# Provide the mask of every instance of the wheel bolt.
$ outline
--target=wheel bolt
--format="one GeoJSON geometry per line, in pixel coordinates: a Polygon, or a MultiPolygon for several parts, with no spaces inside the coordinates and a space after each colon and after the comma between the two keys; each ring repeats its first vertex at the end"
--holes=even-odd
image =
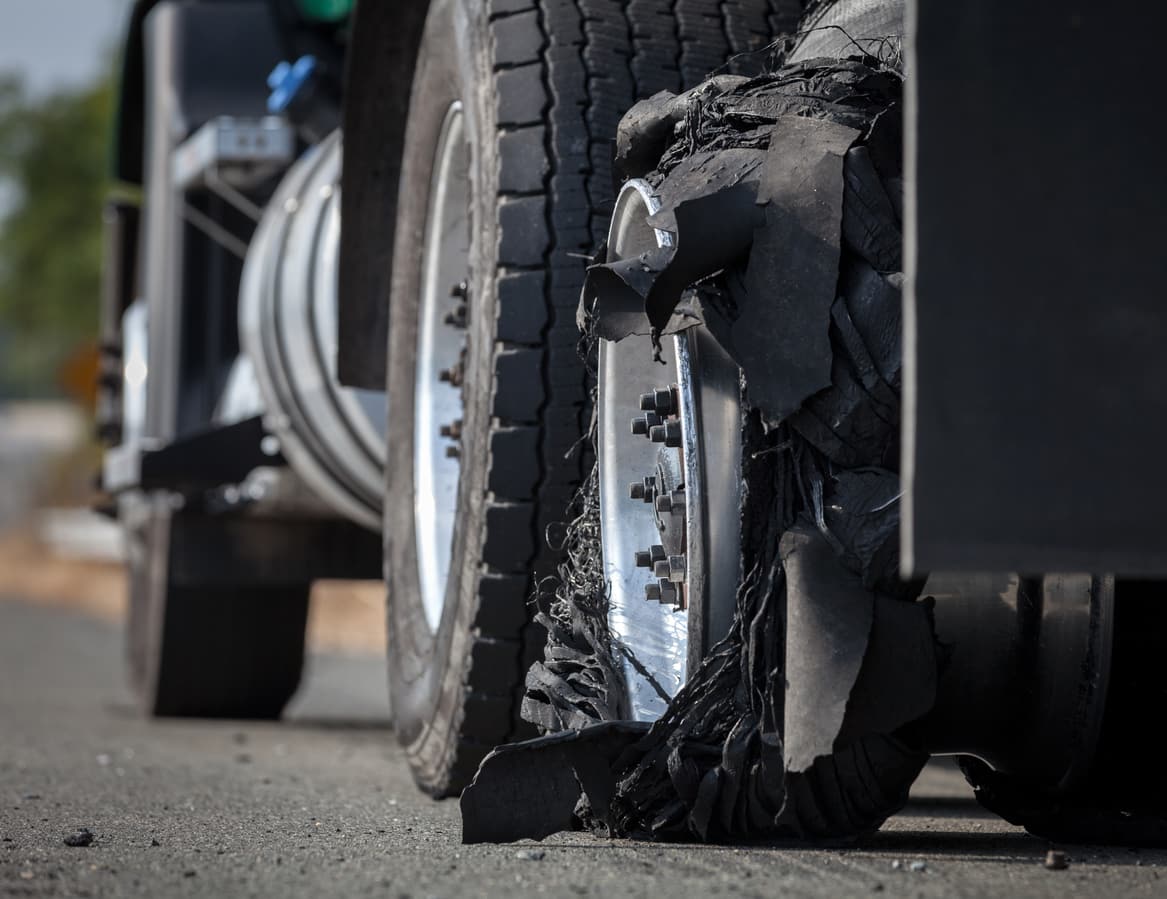
{"type": "Polygon", "coordinates": [[[652,430],[661,424],[660,416],[653,412],[646,412],[643,416],[632,419],[631,426],[632,434],[641,436],[651,434],[652,430]]]}
{"type": "Polygon", "coordinates": [[[454,310],[446,314],[443,320],[445,325],[460,328],[465,328],[467,324],[467,306],[464,302],[457,305],[454,310]]]}
{"type": "Polygon", "coordinates": [[[661,416],[665,416],[675,413],[677,406],[676,395],[673,388],[657,388],[651,392],[639,395],[639,403],[641,411],[652,411],[661,416]]]}
{"type": "Polygon", "coordinates": [[[445,448],[445,454],[447,458],[456,458],[460,457],[460,447],[456,445],[450,445],[445,448]]]}
{"type": "Polygon", "coordinates": [[[468,297],[469,289],[468,281],[463,280],[453,285],[450,292],[450,296],[456,298],[465,299],[468,297]]]}
{"type": "Polygon", "coordinates": [[[462,431],[462,420],[456,420],[448,424],[445,424],[440,427],[440,436],[453,439],[460,439],[462,431]]]}
{"type": "Polygon", "coordinates": [[[666,447],[680,447],[682,442],[681,435],[681,426],[679,421],[672,420],[650,427],[649,434],[651,441],[659,443],[663,442],[666,447]]]}
{"type": "Polygon", "coordinates": [[[654,567],[650,551],[636,551],[635,556],[635,563],[637,568],[650,568],[654,567]]]}
{"type": "Polygon", "coordinates": [[[629,494],[631,499],[636,500],[641,500],[647,503],[653,503],[656,493],[656,484],[655,477],[645,477],[641,483],[632,483],[629,487],[629,494]]]}

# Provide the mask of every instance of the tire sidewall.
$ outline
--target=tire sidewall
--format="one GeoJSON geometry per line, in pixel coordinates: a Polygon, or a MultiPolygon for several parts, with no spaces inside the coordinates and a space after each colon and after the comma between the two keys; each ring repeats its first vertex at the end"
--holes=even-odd
{"type": "Polygon", "coordinates": [[[387,620],[390,681],[396,731],[423,783],[438,776],[448,746],[458,735],[483,540],[489,427],[491,410],[498,233],[493,203],[497,187],[497,156],[489,48],[482,45],[486,16],[479,3],[439,0],[431,8],[418,57],[403,156],[390,296],[387,384],[390,438],[386,469],[385,536],[385,575],[388,588],[387,620]],[[452,101],[461,100],[471,160],[471,268],[460,476],[450,572],[442,618],[436,633],[431,633],[421,603],[415,521],[414,434],[416,359],[422,252],[430,179],[442,123],[452,101]]]}

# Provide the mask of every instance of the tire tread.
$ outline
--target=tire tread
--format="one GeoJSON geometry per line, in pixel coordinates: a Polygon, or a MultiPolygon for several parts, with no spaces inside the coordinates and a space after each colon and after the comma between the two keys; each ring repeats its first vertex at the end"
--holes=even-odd
{"type": "Polygon", "coordinates": [[[620,117],[637,101],[663,90],[676,91],[696,84],[730,55],[755,48],[777,0],[490,0],[500,162],[497,219],[501,229],[493,410],[482,578],[479,585],[474,646],[464,680],[466,700],[455,746],[450,747],[446,783],[427,786],[440,796],[457,791],[472,778],[482,757],[495,745],[533,733],[519,715],[525,671],[542,653],[543,635],[527,605],[539,580],[553,571],[558,557],[545,540],[547,528],[557,522],[583,477],[586,461],[575,445],[590,416],[587,377],[579,358],[575,312],[589,256],[605,237],[615,195],[611,143],[620,117]],[[503,727],[496,716],[508,709],[503,727]]]}

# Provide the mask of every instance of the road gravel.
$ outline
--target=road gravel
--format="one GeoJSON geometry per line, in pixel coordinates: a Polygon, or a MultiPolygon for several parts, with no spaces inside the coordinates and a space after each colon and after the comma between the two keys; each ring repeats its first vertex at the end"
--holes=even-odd
{"type": "Polygon", "coordinates": [[[718,847],[612,842],[585,834],[564,834],[540,843],[463,847],[456,802],[435,802],[417,792],[387,724],[383,661],[373,656],[316,655],[311,658],[307,684],[283,723],[181,721],[147,722],[139,716],[123,683],[120,634],[116,625],[64,609],[0,600],[0,896],[287,897],[312,896],[444,897],[499,896],[858,896],[874,894],[909,897],[1167,895],[1167,852],[1061,846],[1069,866],[1051,871],[1044,864],[1050,846],[980,811],[952,769],[929,769],[911,805],[879,834],[855,848],[718,847]],[[64,841],[84,828],[94,834],[89,846],[70,846],[64,841]]]}

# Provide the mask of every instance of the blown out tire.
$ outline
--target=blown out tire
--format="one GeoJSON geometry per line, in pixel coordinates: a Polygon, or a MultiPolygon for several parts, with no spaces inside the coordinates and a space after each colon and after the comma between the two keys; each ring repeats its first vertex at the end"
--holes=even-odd
{"type": "MultiPolygon", "coordinates": [[[[850,838],[875,829],[907,800],[908,790],[928,756],[911,724],[927,705],[918,701],[908,713],[866,700],[874,713],[860,728],[840,727],[814,755],[776,775],[777,764],[764,762],[762,721],[769,709],[803,693],[819,678],[817,695],[824,706],[841,707],[855,696],[843,670],[819,659],[842,657],[841,641],[825,652],[805,638],[822,623],[797,613],[837,589],[843,595],[893,600],[900,610],[914,609],[902,622],[930,627],[910,585],[902,585],[886,556],[864,568],[836,533],[827,541],[827,524],[814,525],[814,484],[828,493],[817,501],[828,506],[837,495],[843,511],[857,508],[841,487],[835,495],[830,484],[853,472],[879,472],[880,480],[898,490],[898,477],[892,469],[899,414],[899,346],[883,335],[898,334],[900,242],[898,152],[892,152],[885,172],[870,166],[866,175],[848,159],[844,183],[853,184],[841,199],[839,271],[835,294],[839,319],[849,323],[846,333],[832,322],[829,335],[834,362],[830,385],[811,394],[768,433],[753,412],[721,422],[721,439],[706,440],[702,423],[686,406],[684,372],[646,366],[643,379],[628,378],[629,366],[600,366],[600,422],[625,421],[637,410],[653,407],[652,396],[676,377],[675,398],[649,413],[676,417],[680,434],[674,446],[685,450],[675,470],[684,472],[685,519],[690,528],[704,517],[693,512],[695,501],[717,509],[708,516],[720,520],[722,512],[739,513],[742,530],[741,584],[719,597],[736,601],[738,615],[727,641],[717,646],[700,665],[689,664],[689,687],[677,693],[648,736],[636,746],[644,759],[618,773],[616,829],[701,839],[771,835],[818,839],[850,838]],[[740,428],[742,494],[725,489],[703,493],[704,477],[690,479],[686,462],[703,455],[703,447],[730,445],[729,428],[740,428]],[[706,748],[722,741],[723,763],[706,748]],[[759,696],[759,702],[735,704],[741,695],[759,696]],[[858,318],[867,313],[863,330],[853,322],[851,309],[858,318]],[[634,398],[652,390],[638,407],[634,398]],[[773,612],[776,603],[786,604],[782,613],[773,612]],[[793,630],[801,617],[803,631],[793,630]],[[775,682],[783,686],[771,697],[775,682]],[[842,692],[842,703],[830,691],[842,692]],[[874,233],[887,239],[877,244],[874,233]]],[[[697,110],[702,126],[685,130],[689,146],[672,149],[663,166],[645,179],[673,203],[699,199],[709,186],[675,161],[709,156],[696,171],[717,172],[721,153],[726,170],[735,164],[730,153],[759,145],[759,137],[747,124],[722,125],[719,111],[697,110]]],[[[600,431],[602,457],[594,493],[581,506],[592,509],[613,496],[628,504],[626,515],[600,514],[600,532],[606,576],[621,563],[642,566],[651,559],[644,543],[629,538],[628,520],[637,503],[627,498],[627,486],[654,469],[621,469],[619,454],[607,456],[612,440],[600,431]]],[[[819,87],[794,87],[816,64],[788,67],[773,83],[753,82],[746,89],[754,100],[772,90],[777,101],[806,104],[799,114],[831,120],[831,112],[814,109],[819,87]]],[[[767,282],[748,279],[745,268],[710,277],[705,289],[723,289],[726,309],[747,310],[774,301],[767,282]]],[[[557,658],[569,658],[571,646],[550,654],[537,699],[557,710],[577,711],[576,697],[592,695],[566,676],[557,658]]],[[[646,627],[625,627],[626,612],[615,618],[617,590],[612,586],[608,621],[627,628],[616,635],[648,669],[666,676],[676,668],[657,663],[665,655],[646,627]]],[[[792,718],[789,705],[771,728],[772,745],[793,745],[817,724],[817,708],[805,701],[792,718]]],[[[675,571],[669,539],[675,518],[655,536],[670,564],[643,576],[648,582],[648,598],[659,598],[670,584],[662,577],[675,571]]],[[[746,408],[763,405],[765,368],[747,366],[741,377],[746,408]]],[[[715,547],[686,539],[682,579],[695,569],[706,571],[715,547]]],[[[875,119],[899,99],[891,90],[879,102],[874,92],[853,106],[875,119]]],[[[669,491],[663,509],[669,515],[677,487],[668,467],[657,466],[653,487],[669,491]]],[[[678,257],[702,240],[699,226],[672,236],[678,257]]],[[[618,302],[606,303],[597,299],[598,332],[611,333],[621,327],[615,319],[604,322],[605,309],[623,311],[618,302]]],[[[690,604],[688,637],[710,630],[697,618],[717,606],[690,604]]],[[[894,22],[899,4],[886,2],[880,22],[894,22]]],[[[616,221],[610,250],[619,248],[618,235],[635,224],[616,221]]],[[[931,656],[922,653],[921,682],[929,683],[931,656]]],[[[573,622],[570,595],[559,620],[573,622]]],[[[611,262],[629,258],[652,241],[643,239],[629,257],[619,252],[611,262]]],[[[733,109],[732,89],[721,97],[725,109],[733,109]]],[[[787,163],[770,157],[768,175],[787,163]]],[[[609,345],[601,357],[615,358],[618,345],[609,345]]],[[[750,253],[766,252],[767,245],[755,240],[750,253]]],[[[612,290],[612,282],[596,281],[596,291],[612,290]]],[[[799,187],[805,195],[814,185],[804,177],[799,187]]],[[[632,433],[648,433],[651,423],[644,423],[632,433]]],[[[770,136],[779,134],[783,120],[779,117],[770,136]]],[[[581,559],[597,558],[597,553],[578,552],[581,559]]],[[[653,434],[654,440],[665,438],[663,426],[653,434]]],[[[829,61],[814,53],[819,68],[829,61]]],[[[863,666],[871,657],[863,647],[863,666]]],[[[875,4],[838,4],[875,8],[875,4]]],[[[870,504],[859,514],[872,515],[870,504]]]]}
{"type": "Polygon", "coordinates": [[[639,98],[693,84],[731,55],[764,47],[773,28],[777,0],[491,0],[435,0],[430,9],[415,72],[401,168],[390,307],[387,388],[391,399],[385,523],[390,678],[397,730],[420,786],[439,796],[460,790],[493,746],[531,733],[518,716],[524,672],[541,652],[542,636],[532,626],[527,603],[539,578],[552,572],[555,559],[542,540],[548,525],[558,520],[582,476],[583,459],[573,452],[589,413],[584,369],[578,358],[574,316],[587,258],[605,235],[613,197],[610,142],[620,115],[639,98]],[[440,617],[432,628],[422,598],[415,510],[419,495],[414,467],[419,307],[429,192],[442,124],[454,103],[460,103],[470,170],[470,261],[458,495],[450,565],[440,617]]]}

